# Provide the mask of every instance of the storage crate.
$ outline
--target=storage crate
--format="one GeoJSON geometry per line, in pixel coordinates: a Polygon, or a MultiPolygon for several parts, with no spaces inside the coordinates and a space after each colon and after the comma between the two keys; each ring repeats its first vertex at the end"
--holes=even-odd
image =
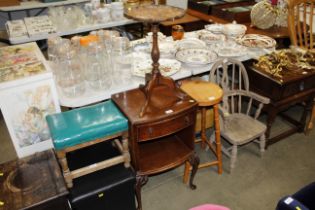
{"type": "MultiPolygon", "coordinates": [[[[129,168],[125,168],[123,164],[119,164],[78,178],[73,180],[74,184],[73,188],[70,189],[70,202],[73,210],[118,210],[136,210],[135,197],[135,185],[136,181],[134,172],[129,168]]],[[[72,170],[88,165],[92,162],[99,161],[104,158],[110,158],[115,156],[119,153],[118,149],[112,146],[111,142],[103,142],[96,145],[72,152],[70,152],[67,156],[69,167],[72,170]]]]}

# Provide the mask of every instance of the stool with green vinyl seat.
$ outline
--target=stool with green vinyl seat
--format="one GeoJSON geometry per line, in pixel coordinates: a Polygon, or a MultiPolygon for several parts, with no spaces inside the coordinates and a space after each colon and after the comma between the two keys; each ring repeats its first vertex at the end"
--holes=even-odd
{"type": "Polygon", "coordinates": [[[96,105],[80,108],[65,112],[48,115],[46,118],[51,135],[58,159],[61,165],[68,189],[73,186],[72,180],[76,178],[117,164],[124,163],[125,167],[130,167],[130,155],[128,149],[128,121],[113,103],[110,100],[96,105]],[[70,171],[67,161],[66,154],[82,148],[88,147],[108,140],[112,140],[122,154],[81,168],[70,171]]]}

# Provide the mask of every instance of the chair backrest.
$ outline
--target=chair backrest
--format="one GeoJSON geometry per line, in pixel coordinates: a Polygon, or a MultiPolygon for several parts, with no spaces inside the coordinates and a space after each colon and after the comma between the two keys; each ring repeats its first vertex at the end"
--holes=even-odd
{"type": "MultiPolygon", "coordinates": [[[[248,115],[252,114],[253,108],[252,104],[252,100],[249,89],[249,82],[247,72],[243,64],[239,61],[234,59],[229,58],[227,59],[218,60],[213,66],[210,72],[209,81],[217,84],[223,89],[224,93],[223,99],[220,107],[224,109],[227,112],[231,114],[238,113],[244,113],[248,115]]],[[[255,114],[255,118],[257,118],[260,112],[261,106],[259,108],[259,112],[255,114]]]]}
{"type": "Polygon", "coordinates": [[[309,49],[314,49],[314,27],[313,27],[315,23],[314,18],[314,6],[315,0],[287,0],[288,6],[288,27],[290,35],[291,42],[294,46],[298,46],[302,48],[309,49]]]}

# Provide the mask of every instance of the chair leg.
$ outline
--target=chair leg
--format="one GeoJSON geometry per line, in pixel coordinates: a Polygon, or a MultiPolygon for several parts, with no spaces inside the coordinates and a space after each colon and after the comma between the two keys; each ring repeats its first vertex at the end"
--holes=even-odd
{"type": "Polygon", "coordinates": [[[128,135],[123,135],[122,145],[123,147],[124,164],[124,166],[127,168],[131,167],[130,166],[130,155],[128,145],[128,135]]]}
{"type": "Polygon", "coordinates": [[[57,157],[62,169],[66,184],[68,188],[72,188],[73,186],[73,182],[70,171],[68,165],[66,157],[66,152],[61,150],[62,151],[57,151],[56,153],[57,157]]]}
{"type": "Polygon", "coordinates": [[[261,137],[260,135],[260,142],[259,140],[260,147],[260,151],[261,157],[265,151],[265,146],[266,142],[265,138],[265,134],[264,133],[261,137]]]}
{"type": "Polygon", "coordinates": [[[237,145],[233,145],[232,147],[231,156],[230,171],[231,174],[233,170],[234,169],[237,157],[237,145]]]}

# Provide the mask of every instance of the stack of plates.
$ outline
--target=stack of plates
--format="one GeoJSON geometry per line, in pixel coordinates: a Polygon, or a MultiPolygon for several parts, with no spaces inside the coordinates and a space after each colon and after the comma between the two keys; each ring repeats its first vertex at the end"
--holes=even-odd
{"type": "Polygon", "coordinates": [[[236,38],[236,37],[244,35],[247,29],[248,28],[244,25],[242,24],[232,23],[230,24],[225,24],[224,26],[223,33],[227,36],[231,38],[236,38]]]}

